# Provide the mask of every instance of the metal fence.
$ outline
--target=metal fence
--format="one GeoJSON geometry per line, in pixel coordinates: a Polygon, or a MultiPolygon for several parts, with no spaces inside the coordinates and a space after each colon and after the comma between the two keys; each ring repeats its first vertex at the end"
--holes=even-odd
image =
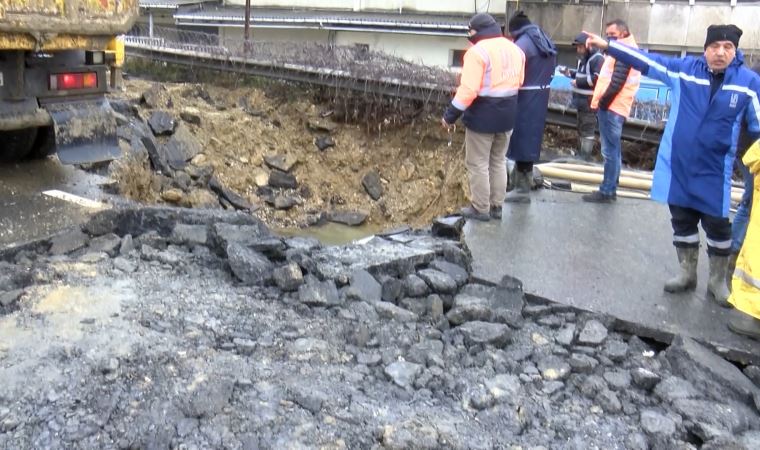
{"type": "Polygon", "coordinates": [[[200,60],[214,60],[218,63],[236,67],[248,65],[272,72],[274,76],[283,72],[298,72],[309,74],[326,82],[351,80],[353,87],[366,85],[369,90],[374,86],[392,86],[409,93],[418,90],[418,96],[449,96],[456,87],[456,75],[447,70],[416,64],[397,57],[358,46],[341,46],[310,42],[275,42],[226,40],[215,34],[162,27],[154,27],[151,32],[146,26],[137,26],[124,38],[128,49],[157,51],[200,60]]]}
{"type": "MultiPolygon", "coordinates": [[[[128,50],[150,52],[146,55],[169,61],[196,64],[200,67],[212,67],[284,79],[313,82],[323,85],[341,87],[378,94],[421,100],[427,103],[445,104],[449,102],[457,84],[457,76],[449,70],[417,64],[401,58],[368,49],[364,46],[342,46],[311,42],[276,42],[228,40],[215,34],[165,27],[136,26],[125,39],[128,50]]],[[[636,101],[632,110],[630,126],[648,129],[662,129],[670,105],[636,101]]],[[[571,103],[571,91],[553,89],[550,99],[550,110],[557,114],[574,114],[571,103]]]]}

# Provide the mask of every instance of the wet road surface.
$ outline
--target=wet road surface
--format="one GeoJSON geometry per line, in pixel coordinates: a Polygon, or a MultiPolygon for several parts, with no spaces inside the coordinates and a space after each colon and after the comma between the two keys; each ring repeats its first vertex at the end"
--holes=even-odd
{"type": "Polygon", "coordinates": [[[99,184],[106,180],[102,176],[88,173],[76,167],[61,165],[55,157],[43,160],[26,162],[15,164],[0,165],[0,248],[53,234],[61,229],[84,221],[95,209],[80,206],[74,203],[42,194],[48,190],[58,190],[98,201],[102,195],[99,184]]]}
{"type": "Polygon", "coordinates": [[[675,335],[689,336],[711,346],[729,358],[760,363],[760,350],[756,342],[730,332],[726,325],[730,317],[739,313],[731,309],[724,309],[706,297],[708,267],[703,238],[698,271],[699,284],[695,291],[681,294],[668,294],[663,291],[663,282],[677,273],[678,263],[672,243],[672,233],[667,206],[647,200],[620,199],[612,204],[594,204],[583,202],[579,194],[541,190],[534,193],[532,204],[505,204],[503,220],[484,223],[468,222],[465,228],[465,240],[473,256],[474,276],[497,284],[505,274],[522,280],[526,293],[617,318],[620,326],[640,336],[645,336],[668,342],[675,335]]]}

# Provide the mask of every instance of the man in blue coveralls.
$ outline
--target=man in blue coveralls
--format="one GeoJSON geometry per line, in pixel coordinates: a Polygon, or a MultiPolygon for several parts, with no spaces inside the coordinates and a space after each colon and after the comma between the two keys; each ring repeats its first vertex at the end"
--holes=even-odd
{"type": "Polygon", "coordinates": [[[659,147],[651,195],[653,199],[669,205],[673,230],[673,241],[680,265],[680,274],[665,283],[666,292],[693,290],[697,283],[697,265],[700,240],[697,224],[701,223],[706,235],[710,270],[707,293],[719,304],[726,307],[729,294],[726,278],[732,241],[731,225],[729,215],[732,173],[741,126],[744,121],[750,134],[756,137],[760,134],[760,104],[758,100],[760,76],[745,66],[742,52],[737,49],[742,30],[732,24],[708,26],[703,55],[698,57],[671,58],[654,53],[646,53],[615,41],[608,41],[590,33],[586,44],[606,50],[612,56],[631,65],[643,74],[667,84],[671,89],[671,107],[667,124],[659,147]]]}

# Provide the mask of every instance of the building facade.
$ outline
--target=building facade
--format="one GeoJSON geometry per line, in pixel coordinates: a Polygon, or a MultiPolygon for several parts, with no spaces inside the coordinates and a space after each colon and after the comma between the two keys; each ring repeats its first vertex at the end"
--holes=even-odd
{"type": "MultiPolygon", "coordinates": [[[[714,23],[734,23],[745,31],[740,44],[751,61],[760,47],[760,33],[752,25],[760,22],[760,3],[755,1],[729,0],[700,1],[686,0],[525,0],[518,1],[459,0],[250,0],[250,39],[269,42],[314,42],[338,45],[355,45],[401,57],[414,62],[456,69],[467,46],[466,35],[468,18],[478,12],[489,12],[503,23],[518,8],[524,10],[532,20],[546,30],[560,47],[560,64],[572,65],[575,57],[571,44],[573,38],[581,29],[599,33],[608,21],[619,18],[627,21],[642,48],[678,55],[702,52],[706,27],[714,23]]],[[[144,12],[151,14],[161,13],[164,21],[169,13],[177,27],[218,34],[221,42],[236,45],[243,41],[245,21],[245,0],[194,1],[182,0],[143,0],[144,12]]]]}

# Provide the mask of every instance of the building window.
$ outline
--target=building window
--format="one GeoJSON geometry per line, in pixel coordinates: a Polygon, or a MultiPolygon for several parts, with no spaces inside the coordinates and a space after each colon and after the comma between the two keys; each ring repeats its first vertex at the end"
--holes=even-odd
{"type": "Polygon", "coordinates": [[[452,55],[450,67],[459,68],[463,67],[463,61],[464,55],[466,52],[466,50],[452,50],[452,55]]]}

